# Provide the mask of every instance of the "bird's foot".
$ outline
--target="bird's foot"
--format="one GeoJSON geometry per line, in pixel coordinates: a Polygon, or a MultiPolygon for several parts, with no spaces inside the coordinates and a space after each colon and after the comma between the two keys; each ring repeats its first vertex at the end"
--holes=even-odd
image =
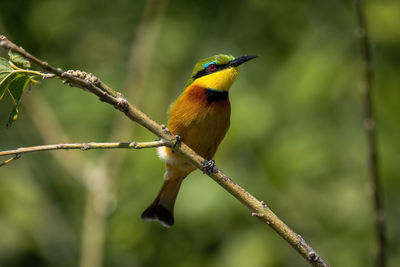
{"type": "Polygon", "coordinates": [[[212,174],[216,173],[217,171],[217,170],[215,166],[215,161],[211,159],[207,160],[206,160],[202,162],[202,168],[201,168],[203,172],[203,173],[212,174]]]}
{"type": "Polygon", "coordinates": [[[174,148],[180,145],[182,141],[182,137],[179,135],[175,135],[175,141],[173,146],[174,148]]]}

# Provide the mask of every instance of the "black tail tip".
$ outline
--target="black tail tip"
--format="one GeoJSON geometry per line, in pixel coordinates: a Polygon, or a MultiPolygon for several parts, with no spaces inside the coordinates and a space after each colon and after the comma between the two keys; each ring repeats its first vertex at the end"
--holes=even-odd
{"type": "Polygon", "coordinates": [[[171,227],[174,223],[174,217],[172,212],[163,206],[161,205],[154,205],[156,206],[151,206],[149,207],[142,213],[141,218],[146,221],[158,220],[163,226],[167,227],[171,227]]]}

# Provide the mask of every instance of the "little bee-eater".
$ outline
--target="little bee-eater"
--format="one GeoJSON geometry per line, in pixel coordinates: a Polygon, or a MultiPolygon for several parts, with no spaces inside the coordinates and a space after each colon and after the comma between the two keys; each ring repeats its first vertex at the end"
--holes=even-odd
{"type": "MultiPolygon", "coordinates": [[[[237,77],[239,72],[238,66],[258,56],[244,56],[236,58],[230,55],[217,55],[201,60],[196,64],[183,92],[172,105],[169,112],[168,129],[174,134],[181,137],[182,141],[204,158],[211,159],[214,155],[220,143],[224,137],[230,125],[230,117],[231,109],[228,96],[230,88],[237,77]]],[[[195,167],[172,149],[167,147],[160,147],[158,150],[159,157],[166,161],[166,171],[164,175],[164,183],[159,193],[153,202],[142,214],[142,219],[147,220],[158,220],[163,225],[167,227],[172,226],[174,222],[173,210],[175,201],[182,182],[186,176],[196,169],[195,167]]],[[[212,165],[214,161],[209,161],[204,165],[212,165]]]]}

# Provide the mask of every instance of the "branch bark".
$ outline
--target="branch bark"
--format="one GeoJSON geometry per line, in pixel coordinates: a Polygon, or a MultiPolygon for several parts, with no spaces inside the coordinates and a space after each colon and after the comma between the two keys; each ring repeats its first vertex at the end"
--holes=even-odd
{"type": "Polygon", "coordinates": [[[355,0],[355,4],[357,19],[357,26],[356,33],[358,40],[360,49],[362,78],[360,85],[360,88],[363,95],[364,109],[364,127],[366,132],[367,142],[367,160],[370,183],[373,199],[374,221],[376,232],[377,253],[376,260],[376,267],[386,267],[386,245],[385,222],[385,213],[382,199],[383,191],[379,175],[376,130],[376,122],[374,116],[372,100],[373,69],[368,35],[362,0],[355,0]]]}
{"type": "MultiPolygon", "coordinates": [[[[35,63],[47,71],[55,74],[69,84],[73,86],[85,89],[99,97],[100,100],[110,104],[122,112],[133,121],[138,123],[160,138],[165,145],[172,148],[183,156],[196,167],[201,170],[206,160],[182,142],[177,142],[177,138],[164,126],[157,123],[150,118],[144,113],[128,102],[120,93],[116,92],[104,84],[94,76],[84,75],[69,71],[65,72],[59,68],[52,67],[46,62],[40,60],[30,54],[10,41],[5,36],[0,36],[0,46],[11,49],[16,52],[35,63]]],[[[264,202],[257,199],[241,187],[222,171],[215,167],[215,171],[207,174],[227,191],[252,211],[252,214],[266,223],[285,240],[313,266],[329,266],[327,262],[299,235],[286,225],[264,202]]]]}
{"type": "Polygon", "coordinates": [[[57,144],[36,146],[19,148],[14,150],[0,151],[0,156],[11,155],[21,155],[26,153],[42,151],[69,149],[79,149],[84,151],[94,149],[105,149],[126,148],[137,149],[148,148],[152,148],[157,147],[164,146],[168,143],[162,139],[157,141],[147,142],[132,142],[128,143],[110,142],[104,142],[100,143],[96,142],[82,143],[57,144]]]}

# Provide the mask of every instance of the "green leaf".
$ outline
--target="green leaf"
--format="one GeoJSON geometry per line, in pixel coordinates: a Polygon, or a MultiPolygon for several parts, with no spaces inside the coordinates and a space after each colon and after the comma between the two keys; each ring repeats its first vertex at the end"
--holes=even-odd
{"type": "Polygon", "coordinates": [[[8,122],[7,122],[6,126],[7,128],[11,127],[12,123],[18,119],[18,116],[19,112],[16,106],[15,106],[9,116],[8,122]]]}
{"type": "Polygon", "coordinates": [[[0,58],[0,100],[2,99],[9,83],[16,76],[12,75],[11,76],[13,69],[9,64],[7,60],[3,58],[0,58]]]}
{"type": "MultiPolygon", "coordinates": [[[[17,108],[21,99],[23,93],[33,78],[25,74],[18,73],[12,68],[7,60],[3,58],[0,58],[0,100],[3,98],[6,91],[10,94],[14,107],[9,116],[8,122],[6,126],[10,127],[14,121],[18,118],[19,113],[17,108]]],[[[17,65],[24,67],[29,67],[25,61],[27,61],[21,57],[18,57],[11,52],[9,54],[11,60],[17,65]]]]}
{"type": "Polygon", "coordinates": [[[31,63],[25,58],[19,54],[15,53],[11,50],[10,49],[8,54],[11,61],[18,67],[26,69],[31,67],[31,63]]]}
{"type": "Polygon", "coordinates": [[[14,107],[9,116],[8,123],[6,124],[6,128],[11,127],[12,123],[18,119],[18,116],[19,112],[17,108],[20,102],[21,97],[26,88],[31,80],[31,77],[25,75],[17,74],[16,75],[9,84],[7,88],[9,93],[10,94],[14,104],[14,107]]]}
{"type": "Polygon", "coordinates": [[[9,72],[8,75],[2,77],[0,73],[0,100],[2,99],[9,85],[17,75],[17,73],[15,73],[9,72]]]}
{"type": "Polygon", "coordinates": [[[14,102],[14,105],[17,106],[21,98],[22,94],[28,85],[30,81],[30,77],[25,75],[17,74],[17,76],[12,80],[8,86],[8,90],[14,102]]]}
{"type": "Polygon", "coordinates": [[[8,60],[4,59],[6,58],[1,58],[0,56],[0,72],[10,70],[12,71],[13,70],[11,66],[9,65],[8,60]]]}
{"type": "Polygon", "coordinates": [[[0,83],[11,71],[12,73],[13,69],[9,64],[7,60],[3,58],[0,58],[0,83]]]}

